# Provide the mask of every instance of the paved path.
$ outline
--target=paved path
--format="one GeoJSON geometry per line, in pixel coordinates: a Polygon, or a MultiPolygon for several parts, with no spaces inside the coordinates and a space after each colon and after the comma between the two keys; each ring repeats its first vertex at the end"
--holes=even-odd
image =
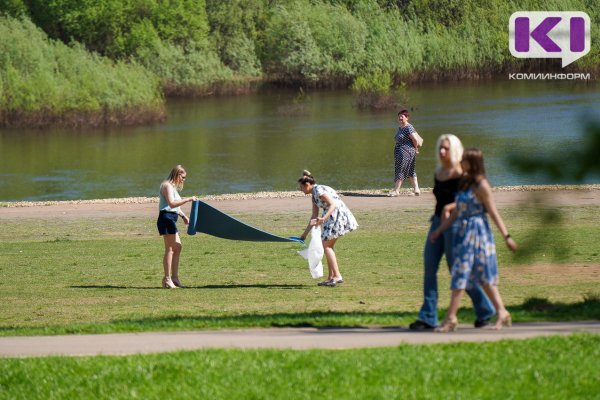
{"type": "Polygon", "coordinates": [[[153,353],[212,348],[228,348],[251,349],[267,348],[276,349],[339,349],[396,346],[402,344],[422,344],[495,341],[506,339],[524,339],[541,336],[558,335],[566,335],[577,332],[588,332],[600,335],[600,320],[590,322],[565,322],[519,323],[499,331],[476,329],[469,325],[460,326],[457,332],[445,334],[429,332],[412,332],[404,328],[381,328],[359,329],[328,328],[324,329],[308,328],[283,328],[174,332],[153,332],[122,334],[74,335],[62,336],[8,337],[0,337],[0,357],[31,357],[57,355],[72,356],[119,355],[153,353]]]}

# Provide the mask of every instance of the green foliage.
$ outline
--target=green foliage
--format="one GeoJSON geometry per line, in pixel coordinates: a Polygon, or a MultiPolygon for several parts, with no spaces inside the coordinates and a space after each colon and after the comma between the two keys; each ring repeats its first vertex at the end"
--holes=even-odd
{"type": "Polygon", "coordinates": [[[196,43],[190,44],[184,48],[159,41],[154,49],[140,48],[134,58],[142,65],[160,77],[163,90],[168,94],[193,95],[209,89],[215,84],[233,80],[233,74],[228,68],[224,67],[215,52],[210,49],[208,45],[203,45],[196,43]]]}
{"type": "Polygon", "coordinates": [[[59,38],[66,42],[73,40],[84,44],[87,49],[110,57],[116,60],[127,60],[143,66],[158,76],[166,93],[178,93],[183,94],[205,90],[216,83],[234,80],[231,71],[223,65],[207,39],[209,29],[204,0],[149,0],[139,1],[107,0],[103,1],[89,0],[32,0],[30,10],[35,22],[53,37],[59,38]]]}
{"type": "Polygon", "coordinates": [[[19,17],[27,15],[27,8],[23,0],[0,0],[0,15],[4,15],[16,17],[19,17]]]}
{"type": "Polygon", "coordinates": [[[220,58],[223,63],[241,76],[256,77],[261,75],[261,64],[256,51],[256,42],[264,26],[267,16],[267,8],[264,0],[233,0],[229,1],[213,0],[207,0],[206,6],[210,27],[210,36],[214,42],[220,58]]]}
{"type": "Polygon", "coordinates": [[[393,81],[390,72],[373,71],[373,72],[358,76],[353,82],[352,89],[355,93],[356,99],[356,106],[361,109],[370,109],[377,110],[397,108],[400,103],[407,105],[408,99],[406,93],[406,84],[402,83],[398,92],[393,90],[393,81]],[[402,99],[398,102],[397,95],[402,90],[402,99]]]}
{"type": "Polygon", "coordinates": [[[140,36],[145,37],[157,36],[167,43],[178,46],[185,46],[191,43],[206,40],[209,29],[204,0],[146,0],[140,1],[128,0],[30,0],[30,9],[32,20],[53,38],[58,38],[65,42],[75,40],[82,43],[90,50],[115,58],[124,58],[133,54],[140,48],[131,45],[152,45],[155,41],[139,40],[140,36]]]}
{"type": "Polygon", "coordinates": [[[101,125],[105,119],[127,110],[132,111],[137,108],[162,113],[162,98],[159,92],[156,78],[138,66],[122,62],[115,63],[105,58],[89,53],[80,44],[69,47],[59,42],[51,40],[28,20],[19,20],[9,17],[0,17],[0,35],[3,39],[0,43],[0,79],[3,88],[0,109],[3,125],[17,123],[20,118],[39,120],[36,124],[43,124],[45,120],[59,118],[64,114],[73,113],[94,113],[88,115],[102,119],[101,125]]]}
{"type": "Polygon", "coordinates": [[[313,4],[298,1],[285,5],[278,5],[274,7],[265,30],[261,51],[261,59],[266,72],[277,79],[288,82],[314,83],[320,81],[328,82],[338,80],[345,81],[355,75],[363,64],[366,54],[365,50],[367,31],[365,23],[356,18],[345,7],[316,2],[313,4]]]}
{"type": "Polygon", "coordinates": [[[389,72],[381,72],[378,71],[363,75],[359,75],[353,82],[352,89],[358,92],[365,92],[372,91],[383,94],[388,94],[391,90],[392,84],[393,84],[391,76],[389,72]]]}
{"type": "Polygon", "coordinates": [[[321,56],[318,46],[311,33],[309,24],[301,10],[293,7],[289,9],[283,6],[276,6],[272,11],[272,15],[267,24],[261,50],[261,59],[265,72],[274,79],[290,82],[316,82],[323,71],[321,56]]]}

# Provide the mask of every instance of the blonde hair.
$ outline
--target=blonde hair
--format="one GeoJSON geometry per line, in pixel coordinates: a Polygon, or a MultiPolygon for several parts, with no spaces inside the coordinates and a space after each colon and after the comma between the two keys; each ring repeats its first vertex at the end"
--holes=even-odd
{"type": "Polygon", "coordinates": [[[464,150],[463,146],[460,140],[457,136],[447,133],[449,134],[442,134],[438,139],[436,145],[436,150],[437,162],[438,166],[441,166],[441,163],[439,155],[439,150],[441,145],[444,140],[447,140],[449,145],[449,150],[450,160],[453,166],[457,165],[461,162],[464,150]]]}
{"type": "Polygon", "coordinates": [[[176,165],[171,171],[167,179],[167,181],[171,183],[178,191],[182,190],[184,185],[184,181],[185,180],[181,179],[181,175],[186,173],[186,172],[185,168],[181,165],[176,165]]]}
{"type": "Polygon", "coordinates": [[[315,180],[311,173],[307,170],[303,170],[303,172],[302,176],[298,179],[298,183],[303,184],[309,183],[311,184],[315,184],[316,181],[315,180]]]}

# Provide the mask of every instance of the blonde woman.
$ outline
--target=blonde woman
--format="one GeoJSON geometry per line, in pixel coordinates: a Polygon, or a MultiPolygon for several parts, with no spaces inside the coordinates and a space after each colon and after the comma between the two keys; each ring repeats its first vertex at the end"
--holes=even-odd
{"type": "Polygon", "coordinates": [[[300,190],[305,194],[310,194],[312,198],[312,214],[308,224],[300,239],[304,240],[314,225],[322,225],[322,233],[321,237],[329,271],[327,280],[319,283],[318,286],[335,286],[344,282],[338,266],[334,246],[339,237],[358,228],[358,224],[352,213],[334,190],[328,186],[322,185],[317,185],[315,179],[309,171],[304,170],[302,176],[298,180],[300,190]],[[323,209],[322,217],[318,217],[319,209],[323,209]]]}
{"type": "Polygon", "coordinates": [[[179,193],[183,188],[187,174],[183,166],[177,165],[171,171],[167,179],[162,182],[160,186],[159,197],[159,215],[157,221],[157,226],[159,234],[163,236],[165,249],[163,260],[164,276],[162,282],[162,287],[169,289],[179,288],[183,287],[179,279],[178,275],[180,254],[182,249],[181,241],[176,224],[178,217],[181,217],[186,225],[189,224],[189,219],[180,208],[182,205],[198,199],[194,196],[182,199],[179,193]]]}

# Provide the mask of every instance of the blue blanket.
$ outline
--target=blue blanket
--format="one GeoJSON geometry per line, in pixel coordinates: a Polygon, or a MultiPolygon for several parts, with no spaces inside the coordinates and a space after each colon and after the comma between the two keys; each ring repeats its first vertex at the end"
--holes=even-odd
{"type": "Polygon", "coordinates": [[[193,201],[190,216],[190,220],[188,228],[188,235],[194,235],[199,232],[226,239],[248,241],[294,242],[304,243],[300,238],[294,237],[287,238],[268,233],[259,229],[246,224],[226,214],[202,201],[193,201]]]}

